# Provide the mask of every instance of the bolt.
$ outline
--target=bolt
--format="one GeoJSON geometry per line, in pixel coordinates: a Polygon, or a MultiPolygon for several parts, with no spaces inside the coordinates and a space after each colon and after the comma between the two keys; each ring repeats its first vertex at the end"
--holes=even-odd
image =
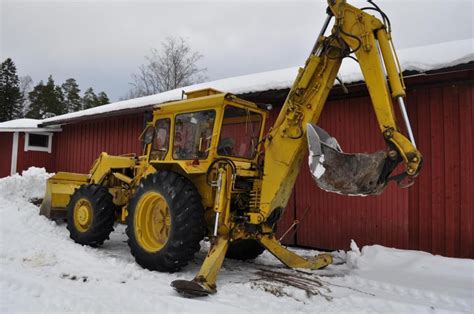
{"type": "Polygon", "coordinates": [[[398,155],[397,151],[393,150],[391,150],[388,152],[388,156],[392,159],[396,159],[398,155]]]}

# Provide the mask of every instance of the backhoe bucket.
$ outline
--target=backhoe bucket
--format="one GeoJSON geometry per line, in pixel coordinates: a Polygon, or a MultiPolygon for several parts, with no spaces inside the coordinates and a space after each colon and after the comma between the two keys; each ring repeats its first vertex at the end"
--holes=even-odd
{"type": "Polygon", "coordinates": [[[307,124],[307,135],[309,151],[309,167],[312,175],[319,187],[325,191],[337,193],[345,195],[378,195],[383,191],[386,185],[386,180],[382,178],[382,174],[387,157],[387,153],[383,151],[379,151],[372,154],[359,153],[351,154],[343,153],[336,139],[332,137],[324,130],[311,124],[307,124]]]}
{"type": "Polygon", "coordinates": [[[74,193],[75,189],[84,184],[88,183],[88,175],[62,172],[58,172],[52,177],[48,179],[46,190],[40,209],[40,215],[46,216],[48,218],[53,219],[66,218],[66,208],[70,200],[70,196],[74,193]]]}

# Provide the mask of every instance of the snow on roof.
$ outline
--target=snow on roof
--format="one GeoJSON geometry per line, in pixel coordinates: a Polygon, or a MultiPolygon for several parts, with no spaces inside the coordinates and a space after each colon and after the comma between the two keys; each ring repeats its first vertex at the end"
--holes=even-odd
{"type": "Polygon", "coordinates": [[[53,131],[57,130],[59,131],[60,129],[49,128],[47,129],[43,128],[39,128],[38,125],[44,121],[42,120],[32,119],[22,118],[24,119],[9,120],[11,121],[1,122],[0,125],[0,132],[8,132],[29,131],[33,131],[37,132],[46,131],[53,131]]]}
{"type": "Polygon", "coordinates": [[[0,128],[10,128],[14,129],[19,128],[36,128],[38,125],[42,120],[23,118],[25,119],[9,120],[11,121],[1,122],[0,124],[0,128]]]}
{"type": "MultiPolygon", "coordinates": [[[[234,77],[208,82],[193,85],[149,96],[117,102],[89,109],[45,119],[43,123],[51,124],[56,121],[61,122],[65,120],[117,111],[144,107],[168,101],[181,99],[182,91],[191,91],[206,88],[211,88],[235,94],[240,94],[290,88],[297,74],[298,66],[290,68],[234,77]]],[[[454,41],[419,47],[397,50],[402,69],[407,70],[412,70],[421,72],[440,69],[474,61],[474,39],[470,39],[454,41]]],[[[358,64],[352,60],[345,59],[338,75],[346,83],[350,83],[363,80],[358,64]]]]}

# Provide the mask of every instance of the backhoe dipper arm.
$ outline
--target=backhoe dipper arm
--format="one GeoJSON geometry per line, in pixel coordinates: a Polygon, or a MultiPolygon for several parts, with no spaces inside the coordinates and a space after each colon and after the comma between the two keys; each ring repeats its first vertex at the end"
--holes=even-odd
{"type": "Polygon", "coordinates": [[[403,107],[401,113],[405,115],[403,100],[405,93],[403,81],[398,69],[396,56],[391,44],[390,35],[380,20],[348,4],[343,0],[328,0],[328,17],[313,49],[303,68],[301,68],[277,119],[266,140],[265,147],[264,177],[261,190],[260,215],[256,220],[265,221],[275,210],[285,208],[292,191],[307,149],[306,134],[306,124],[317,123],[329,93],[334,83],[343,58],[354,52],[359,63],[368,88],[380,129],[390,149],[390,168],[385,171],[387,177],[399,161],[403,161],[406,169],[405,174],[410,177],[415,177],[421,168],[422,156],[416,148],[407,117],[406,122],[411,141],[401,134],[395,120],[391,97],[396,98],[403,107]],[[323,36],[332,16],[336,19],[330,35],[326,37],[323,36]],[[390,87],[387,83],[385,71],[386,69],[390,87]]]}

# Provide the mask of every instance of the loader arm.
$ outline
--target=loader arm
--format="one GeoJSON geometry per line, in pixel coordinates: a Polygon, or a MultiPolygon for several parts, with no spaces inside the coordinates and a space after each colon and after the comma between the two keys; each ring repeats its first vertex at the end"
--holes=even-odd
{"type": "Polygon", "coordinates": [[[382,186],[386,185],[388,176],[401,160],[405,166],[405,173],[401,176],[415,177],[420,170],[422,159],[420,152],[416,149],[409,124],[406,119],[411,141],[400,132],[396,122],[392,101],[396,97],[402,106],[405,94],[403,80],[397,66],[397,59],[386,27],[379,19],[359,9],[347,4],[345,0],[328,0],[328,17],[310,55],[306,61],[304,68],[300,68],[296,79],[276,121],[266,138],[265,146],[264,175],[262,182],[260,209],[257,219],[251,219],[255,223],[266,220],[276,211],[285,208],[292,191],[308,146],[306,139],[306,124],[317,124],[329,93],[335,81],[343,58],[353,53],[358,61],[366,83],[381,132],[389,148],[389,152],[383,163],[383,173],[379,179],[382,186]],[[324,33],[330,21],[334,16],[335,20],[330,36],[325,37],[324,33]],[[385,70],[388,77],[387,83],[385,70]]]}

